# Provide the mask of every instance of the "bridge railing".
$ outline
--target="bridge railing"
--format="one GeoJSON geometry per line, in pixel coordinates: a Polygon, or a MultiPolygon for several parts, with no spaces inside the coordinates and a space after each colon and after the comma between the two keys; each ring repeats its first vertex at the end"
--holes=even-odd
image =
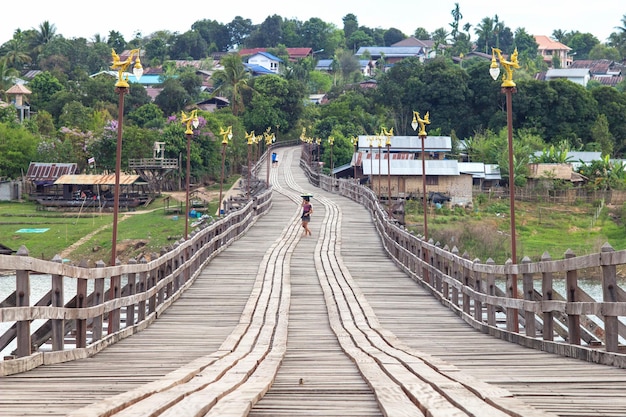
{"type": "Polygon", "coordinates": [[[160,256],[156,254],[150,259],[132,260],[126,265],[106,266],[102,261],[94,268],[64,264],[58,255],[51,262],[31,257],[23,246],[15,256],[0,254],[0,269],[15,271],[15,291],[0,303],[0,322],[9,328],[0,335],[0,350],[4,350],[12,343],[17,346],[0,364],[0,376],[26,371],[42,364],[57,363],[90,356],[108,346],[145,328],[170,306],[195,279],[204,265],[250,228],[260,216],[271,208],[271,190],[266,190],[253,198],[237,211],[229,212],[222,218],[192,233],[189,240],[177,242],[172,248],[162,250],[160,256]],[[32,299],[33,280],[41,279],[43,275],[48,289],[40,300],[32,299]]]}
{"type": "Polygon", "coordinates": [[[532,348],[589,361],[626,368],[626,324],[626,292],[619,284],[617,270],[626,264],[626,250],[616,251],[608,244],[603,245],[600,253],[578,256],[568,250],[562,260],[553,260],[547,252],[536,262],[526,257],[518,264],[497,265],[493,260],[470,259],[469,253],[460,254],[457,248],[431,241],[427,242],[422,237],[411,232],[388,216],[387,208],[381,204],[373,191],[354,180],[335,179],[321,174],[303,161],[301,165],[311,182],[326,190],[345,196],[365,206],[370,212],[387,252],[405,272],[473,327],[491,335],[532,348]],[[601,284],[600,300],[581,289],[581,280],[591,276],[601,284]],[[517,297],[513,297],[515,284],[518,288],[517,297]],[[559,287],[564,295],[558,292],[559,287]]]}

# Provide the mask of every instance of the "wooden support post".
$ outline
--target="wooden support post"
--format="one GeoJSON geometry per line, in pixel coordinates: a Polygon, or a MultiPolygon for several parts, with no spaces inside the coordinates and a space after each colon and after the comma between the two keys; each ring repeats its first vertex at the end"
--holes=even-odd
{"type": "MultiPolygon", "coordinates": [[[[612,303],[620,301],[617,294],[616,266],[608,263],[609,258],[615,250],[607,243],[601,247],[602,267],[602,275],[603,301],[606,303],[612,303]]],[[[617,316],[609,315],[604,315],[605,329],[605,344],[607,352],[618,352],[619,348],[619,320],[617,316]]]]}
{"type": "MultiPolygon", "coordinates": [[[[543,340],[553,341],[554,333],[554,315],[552,311],[543,311],[543,340]]],[[[554,295],[553,290],[553,281],[552,272],[542,272],[542,299],[545,301],[553,300],[554,295]]],[[[541,256],[541,262],[545,261],[548,262],[552,260],[550,255],[546,252],[541,256]]]]}
{"type": "MultiPolygon", "coordinates": [[[[83,278],[77,278],[76,307],[78,310],[88,308],[88,303],[87,291],[88,285],[88,280],[83,278]]],[[[87,344],[87,319],[76,319],[76,341],[75,343],[77,348],[85,348],[87,344]]],[[[82,260],[79,265],[84,268],[88,267],[87,261],[82,260]]]]}
{"type": "MultiPolygon", "coordinates": [[[[126,295],[131,296],[136,294],[136,273],[127,273],[127,288],[128,290],[126,295]]],[[[126,316],[125,327],[129,327],[135,325],[135,304],[131,304],[126,307],[126,316]]],[[[137,261],[134,259],[130,259],[128,263],[130,265],[136,265],[137,261]]]]}
{"type": "MultiPolygon", "coordinates": [[[[487,274],[487,284],[486,293],[491,296],[495,296],[496,294],[495,273],[491,272],[487,274]]],[[[487,307],[487,322],[489,326],[496,326],[496,309],[494,305],[490,303],[487,307]]],[[[491,258],[486,260],[486,264],[491,266],[495,265],[495,261],[491,258]]]]}
{"type": "MultiPolygon", "coordinates": [[[[474,299],[474,319],[478,322],[483,322],[483,305],[481,301],[477,299],[474,299]]],[[[480,293],[484,292],[483,290],[481,273],[473,270],[474,284],[474,291],[480,293]]],[[[476,258],[473,262],[476,264],[480,264],[480,259],[476,258]]]]}
{"type": "MultiPolygon", "coordinates": [[[[16,324],[16,330],[17,346],[16,353],[17,357],[24,357],[28,356],[32,353],[31,348],[30,320],[19,320],[16,324]]],[[[16,270],[16,307],[29,307],[30,303],[30,275],[28,270],[16,270]]],[[[23,246],[17,251],[16,255],[28,257],[30,252],[23,246]]]]}
{"type": "MultiPolygon", "coordinates": [[[[51,282],[52,286],[51,306],[60,308],[64,307],[64,287],[63,283],[64,279],[63,275],[59,274],[53,274],[51,282]]],[[[65,334],[64,329],[65,323],[64,319],[54,319],[51,324],[52,328],[52,351],[62,351],[64,348],[64,344],[65,334]]],[[[63,259],[57,254],[51,261],[61,264],[63,259]]]]}
{"type": "MultiPolygon", "coordinates": [[[[94,283],[93,300],[93,305],[100,305],[104,303],[105,299],[105,278],[96,278],[94,283]]],[[[93,339],[94,341],[102,339],[103,331],[103,314],[93,318],[92,331],[93,339]]],[[[95,263],[97,268],[103,268],[106,266],[103,261],[99,261],[95,263]]]]}
{"type": "MultiPolygon", "coordinates": [[[[568,314],[568,321],[569,343],[575,345],[580,345],[581,341],[580,315],[568,314]]],[[[570,303],[578,301],[577,270],[568,270],[566,273],[566,282],[567,302],[570,303]]],[[[565,259],[570,259],[576,256],[570,249],[565,254],[565,259]]]]}
{"type": "MultiPolygon", "coordinates": [[[[530,273],[523,273],[523,285],[524,299],[528,301],[534,301],[535,297],[534,296],[533,275],[530,273]]],[[[525,334],[529,337],[533,338],[536,337],[535,317],[535,313],[532,311],[524,311],[525,323],[525,334]]],[[[527,264],[531,263],[531,259],[525,256],[522,260],[522,264],[527,264]]]]}

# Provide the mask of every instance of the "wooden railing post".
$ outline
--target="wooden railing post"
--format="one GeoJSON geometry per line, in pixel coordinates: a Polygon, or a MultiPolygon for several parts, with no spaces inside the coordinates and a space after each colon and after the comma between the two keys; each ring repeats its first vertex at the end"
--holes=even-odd
{"type": "MultiPolygon", "coordinates": [[[[577,269],[566,270],[566,282],[567,302],[572,303],[578,301],[577,269]]],[[[580,316],[576,314],[568,314],[568,323],[569,343],[575,345],[580,345],[581,339],[580,320],[580,316]]],[[[565,253],[565,260],[570,259],[576,256],[570,248],[565,253]]]]}
{"type": "MultiPolygon", "coordinates": [[[[88,298],[87,296],[88,280],[83,278],[77,278],[76,307],[79,310],[84,309],[88,307],[88,298]]],[[[85,348],[87,344],[87,319],[76,319],[75,329],[76,327],[76,348],[85,348]]],[[[86,260],[82,260],[79,264],[79,267],[84,268],[88,268],[88,264],[86,260]]]]}
{"type": "MultiPolygon", "coordinates": [[[[483,322],[483,307],[482,302],[478,299],[474,299],[474,319],[479,322],[483,322]]],[[[474,283],[474,290],[478,293],[483,293],[481,273],[477,271],[473,271],[474,283]]],[[[475,264],[480,264],[480,259],[476,258],[473,262],[475,264]]]]}
{"type": "MultiPolygon", "coordinates": [[[[105,300],[105,278],[96,278],[94,282],[93,301],[93,305],[96,306],[103,304],[105,300]]],[[[94,341],[102,339],[103,331],[103,322],[104,316],[100,315],[93,318],[92,327],[92,333],[94,341]]],[[[107,265],[101,260],[96,263],[96,268],[103,268],[107,265]]]]}
{"type": "MultiPolygon", "coordinates": [[[[462,295],[462,299],[463,305],[462,307],[465,314],[469,316],[471,315],[471,303],[469,294],[464,290],[462,295]]],[[[462,271],[462,282],[465,287],[472,287],[471,282],[470,284],[471,278],[471,273],[468,267],[463,266],[462,271]]],[[[469,260],[469,254],[467,251],[463,253],[462,259],[469,260]]]]}
{"type": "MultiPolygon", "coordinates": [[[[515,308],[506,308],[506,319],[507,331],[514,333],[516,333],[519,331],[518,322],[518,310],[515,308]]],[[[513,274],[510,273],[506,275],[506,296],[512,299],[516,291],[514,291],[514,283],[513,274]]],[[[505,262],[505,265],[510,266],[514,263],[510,258],[505,262]]]]}
{"type": "MultiPolygon", "coordinates": [[[[446,300],[450,300],[450,288],[448,280],[444,280],[442,284],[442,298],[446,300]]],[[[443,258],[442,265],[443,270],[443,274],[450,276],[451,275],[449,258],[445,257],[441,257],[443,258]]],[[[449,252],[449,248],[446,244],[443,249],[444,251],[449,252]]]]}
{"type": "MultiPolygon", "coordinates": [[[[63,283],[64,279],[63,275],[59,274],[52,274],[52,278],[51,282],[52,288],[51,306],[62,308],[64,307],[64,287],[63,283]]],[[[62,351],[64,347],[65,331],[64,333],[65,319],[55,319],[51,321],[52,337],[52,351],[62,351]]],[[[52,260],[52,262],[62,264],[62,259],[59,255],[55,255],[52,260]]]]}
{"type": "MultiPolygon", "coordinates": [[[[487,284],[486,293],[491,296],[495,296],[496,294],[495,274],[492,272],[487,273],[487,284]]],[[[496,308],[493,304],[489,303],[487,307],[487,322],[489,326],[496,326],[496,308]]],[[[491,258],[487,258],[486,264],[491,266],[495,265],[495,261],[491,258]]]]}
{"type": "MultiPolygon", "coordinates": [[[[606,242],[601,249],[602,278],[603,300],[606,303],[611,303],[618,302],[619,298],[617,292],[616,266],[609,263],[610,256],[615,250],[606,242]]],[[[619,348],[619,321],[617,316],[604,314],[605,330],[605,344],[607,352],[618,352],[619,348]]]]}
{"type": "MultiPolygon", "coordinates": [[[[30,326],[30,320],[19,320],[16,324],[16,334],[17,342],[16,357],[24,357],[29,356],[32,352],[30,326]]],[[[16,307],[28,307],[30,304],[30,275],[28,270],[16,270],[16,307]]],[[[16,253],[17,256],[29,257],[29,252],[25,246],[21,246],[16,253]]]]}
{"type": "MultiPolygon", "coordinates": [[[[126,307],[126,314],[125,327],[129,327],[135,325],[135,304],[131,304],[126,307]]],[[[128,296],[136,295],[136,273],[127,273],[127,282],[128,296]]],[[[133,258],[128,261],[128,265],[136,265],[137,263],[136,259],[133,258]]]]}
{"type": "MultiPolygon", "coordinates": [[[[120,308],[115,308],[109,312],[108,325],[108,335],[118,332],[120,329],[120,308]]],[[[110,276],[109,300],[119,299],[121,295],[121,275],[110,276]]],[[[116,265],[120,265],[121,263],[119,259],[116,259],[116,265]]]]}
{"type": "MultiPolygon", "coordinates": [[[[534,301],[533,273],[523,273],[523,285],[524,299],[528,301],[534,301]]],[[[536,338],[535,319],[535,313],[532,311],[524,311],[525,323],[525,334],[529,337],[536,338]]],[[[526,256],[522,260],[522,265],[531,263],[531,259],[526,256]]]]}
{"type": "MultiPolygon", "coordinates": [[[[554,296],[553,287],[553,276],[552,272],[542,272],[542,299],[545,301],[552,301],[554,296]]],[[[546,340],[552,341],[554,337],[554,313],[551,311],[543,311],[543,339],[546,340]]],[[[540,260],[546,262],[551,261],[551,256],[545,251],[540,260]]]]}
{"type": "MultiPolygon", "coordinates": [[[[454,259],[452,266],[452,276],[455,280],[460,282],[459,273],[459,263],[454,259]]],[[[456,286],[452,288],[451,300],[454,305],[458,307],[459,305],[459,294],[456,286]]],[[[451,251],[455,258],[458,258],[459,250],[455,245],[451,251]]]]}
{"type": "MultiPolygon", "coordinates": [[[[147,273],[144,269],[139,275],[139,279],[137,292],[143,294],[147,291],[147,273]]],[[[146,314],[146,301],[144,300],[139,302],[138,307],[138,322],[145,320],[146,314]]],[[[143,256],[140,260],[140,263],[143,265],[147,264],[147,260],[143,256]]]]}

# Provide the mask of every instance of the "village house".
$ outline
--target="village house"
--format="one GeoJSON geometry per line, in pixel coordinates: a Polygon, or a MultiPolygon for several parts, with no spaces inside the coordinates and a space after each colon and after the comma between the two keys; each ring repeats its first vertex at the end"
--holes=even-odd
{"type": "MultiPolygon", "coordinates": [[[[357,177],[363,177],[368,178],[373,190],[380,190],[382,196],[414,198],[421,197],[423,189],[422,172],[422,142],[418,136],[392,136],[390,149],[385,146],[387,137],[378,136],[359,136],[357,149],[350,166],[357,168],[357,177]]],[[[461,172],[458,160],[444,160],[445,155],[452,151],[451,138],[447,136],[428,136],[424,141],[424,160],[426,180],[426,194],[433,192],[440,193],[450,198],[450,204],[466,205],[472,202],[472,191],[473,177],[471,173],[461,172]]]]}

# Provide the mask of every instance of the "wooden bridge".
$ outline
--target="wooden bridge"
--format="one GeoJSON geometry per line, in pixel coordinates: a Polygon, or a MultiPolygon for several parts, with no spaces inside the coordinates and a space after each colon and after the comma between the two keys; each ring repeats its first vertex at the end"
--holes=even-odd
{"type": "Polygon", "coordinates": [[[449,248],[423,241],[388,220],[384,210],[368,190],[353,183],[328,179],[300,165],[300,148],[278,148],[280,163],[270,171],[272,190],[155,258],[112,267],[84,268],[22,256],[0,255],[0,269],[16,270],[16,292],[0,306],[0,321],[13,325],[0,338],[0,346],[15,342],[14,356],[0,363],[0,416],[541,416],[626,416],[626,356],[621,352],[625,329],[619,318],[626,315],[623,291],[616,283],[616,267],[626,262],[626,254],[605,247],[601,254],[578,257],[567,253],[565,259],[500,265],[468,259],[449,248]],[[591,301],[577,285],[578,272],[596,268],[606,289],[603,301],[591,301]],[[312,237],[301,236],[299,201],[302,192],[313,193],[312,237]],[[35,273],[50,275],[50,292],[40,300],[30,300],[30,281],[35,273]],[[507,297],[513,273],[522,279],[524,300],[507,297]],[[551,284],[561,276],[566,281],[567,295],[561,300],[551,284]],[[74,298],[63,297],[63,284],[76,281],[74,298]],[[35,329],[34,319],[47,323],[35,329]]]}

